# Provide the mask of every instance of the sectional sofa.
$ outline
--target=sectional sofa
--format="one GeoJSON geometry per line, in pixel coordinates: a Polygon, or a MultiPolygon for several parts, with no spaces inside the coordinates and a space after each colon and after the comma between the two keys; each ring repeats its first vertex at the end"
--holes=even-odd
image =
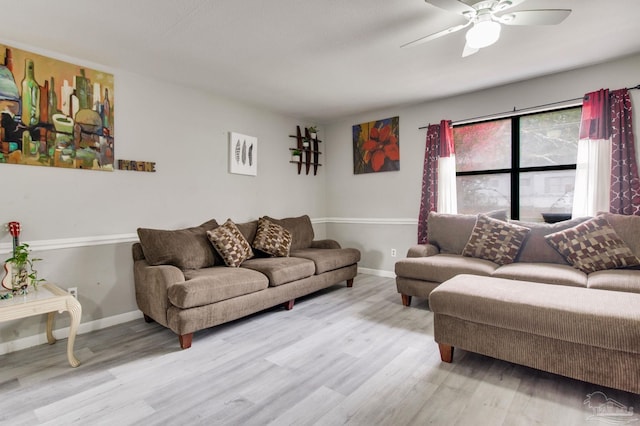
{"type": "Polygon", "coordinates": [[[446,215],[433,213],[429,216],[429,244],[411,247],[407,258],[396,262],[396,284],[404,305],[409,306],[413,296],[428,298],[434,321],[434,339],[438,344],[442,361],[452,363],[454,347],[592,383],[640,394],[640,217],[603,213],[594,218],[579,218],[553,224],[506,221],[503,213],[495,212],[491,216],[446,215]]]}
{"type": "MultiPolygon", "coordinates": [[[[408,249],[407,258],[396,261],[395,268],[397,290],[406,306],[410,305],[412,297],[428,298],[430,293],[440,284],[459,274],[468,274],[588,288],[640,293],[640,268],[633,266],[620,268],[613,264],[608,268],[595,271],[573,267],[545,237],[572,229],[594,219],[589,217],[577,218],[552,224],[506,221],[506,212],[498,211],[487,214],[490,219],[496,219],[507,224],[528,229],[512,262],[496,262],[484,256],[475,256],[472,252],[462,255],[476,226],[477,216],[431,213],[428,218],[428,244],[416,245],[408,249]]],[[[640,258],[640,217],[603,213],[597,217],[605,219],[634,255],[640,258]]],[[[597,250],[592,246],[598,241],[596,236],[588,251],[597,250]]]]}
{"type": "Polygon", "coordinates": [[[243,317],[280,304],[292,310],[295,299],[345,281],[350,288],[356,275],[360,252],[352,248],[343,248],[334,240],[314,240],[314,232],[310,217],[306,216],[276,219],[265,216],[257,220],[236,224],[229,220],[221,225],[214,219],[195,227],[177,230],[138,229],[139,242],[132,245],[136,300],[147,321],[155,321],[177,333],[182,349],[190,348],[194,332],[243,317]]]}

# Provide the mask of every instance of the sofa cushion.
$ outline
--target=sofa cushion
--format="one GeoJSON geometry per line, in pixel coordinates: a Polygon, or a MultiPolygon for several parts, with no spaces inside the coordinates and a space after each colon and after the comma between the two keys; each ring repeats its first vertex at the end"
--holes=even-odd
{"type": "MultiPolygon", "coordinates": [[[[428,242],[437,246],[442,254],[461,254],[465,246],[468,241],[477,219],[477,215],[453,214],[430,212],[427,220],[428,226],[428,242]]],[[[487,212],[487,216],[497,219],[506,221],[506,210],[487,212]]]]}
{"type": "Polygon", "coordinates": [[[515,262],[532,262],[553,263],[566,265],[568,264],[562,255],[561,255],[552,247],[547,242],[544,237],[547,235],[561,231],[575,226],[589,219],[589,217],[583,217],[554,223],[511,221],[509,222],[517,225],[527,227],[530,231],[526,238],[518,255],[515,262]]]}
{"type": "Polygon", "coordinates": [[[571,228],[544,237],[558,252],[564,256],[568,263],[586,273],[609,269],[639,265],[640,261],[619,236],[603,216],[599,216],[571,228]]]}
{"type": "Polygon", "coordinates": [[[319,274],[355,264],[360,261],[361,254],[359,250],[352,248],[328,249],[311,248],[292,251],[291,256],[312,260],[315,265],[315,274],[319,274]]]}
{"type": "Polygon", "coordinates": [[[310,246],[314,238],[314,230],[310,219],[308,215],[304,215],[299,217],[293,217],[281,219],[275,219],[265,215],[264,218],[285,228],[291,233],[292,237],[291,250],[306,248],[310,246]]]}
{"type": "Polygon", "coordinates": [[[594,272],[588,275],[588,280],[587,285],[589,288],[609,290],[636,293],[640,293],[640,270],[615,269],[613,270],[606,270],[594,272]]]}
{"type": "Polygon", "coordinates": [[[241,223],[234,223],[240,232],[248,242],[252,242],[255,238],[257,231],[257,227],[258,221],[257,220],[241,223]]]}
{"type": "Polygon", "coordinates": [[[638,258],[640,258],[640,216],[616,214],[606,212],[601,214],[615,230],[618,235],[638,258]]]}
{"type": "Polygon", "coordinates": [[[290,232],[281,226],[271,222],[264,218],[260,218],[258,222],[256,235],[252,244],[253,248],[257,249],[272,256],[279,257],[284,257],[289,256],[292,238],[290,232]]]}
{"type": "Polygon", "coordinates": [[[487,276],[491,275],[496,269],[498,265],[490,261],[482,259],[463,257],[461,255],[443,254],[436,255],[422,258],[407,258],[397,261],[395,265],[395,272],[397,276],[401,277],[441,283],[459,274],[469,274],[487,276]]]}
{"type": "MultiPolygon", "coordinates": [[[[207,238],[206,229],[201,226],[176,230],[163,230],[144,228],[138,228],[137,232],[145,258],[150,265],[173,265],[183,270],[209,267],[215,265],[215,252],[207,238]]],[[[209,226],[214,227],[212,221],[208,221],[209,226]]]]}
{"type": "Polygon", "coordinates": [[[529,232],[528,228],[491,218],[483,214],[479,214],[470,237],[462,252],[463,256],[479,258],[489,260],[499,265],[513,263],[520,249],[525,238],[529,232]]]}
{"type": "Polygon", "coordinates": [[[227,266],[238,267],[247,259],[253,257],[253,252],[249,244],[230,218],[224,224],[213,230],[206,231],[207,235],[213,246],[223,259],[227,266]]]}
{"type": "Polygon", "coordinates": [[[268,287],[268,279],[262,274],[251,270],[239,268],[229,268],[218,266],[185,272],[186,281],[170,286],[167,291],[167,295],[171,304],[183,309],[212,304],[224,300],[263,290],[268,287]]]}
{"type": "Polygon", "coordinates": [[[315,270],[314,263],[306,259],[290,257],[278,257],[276,258],[256,258],[245,261],[242,265],[242,268],[252,269],[263,274],[268,278],[269,286],[277,286],[312,276],[315,270]]]}
{"type": "Polygon", "coordinates": [[[544,263],[535,263],[518,262],[502,266],[495,270],[491,275],[494,277],[518,280],[581,287],[587,287],[587,274],[572,267],[566,264],[544,263]]]}

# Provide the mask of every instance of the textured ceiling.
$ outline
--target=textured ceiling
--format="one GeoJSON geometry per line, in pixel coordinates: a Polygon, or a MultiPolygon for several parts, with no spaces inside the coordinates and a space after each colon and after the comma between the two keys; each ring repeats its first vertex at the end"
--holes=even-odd
{"type": "Polygon", "coordinates": [[[464,43],[464,30],[414,48],[399,49],[403,43],[466,21],[460,17],[418,0],[57,0],[20,0],[3,3],[0,38],[101,64],[192,86],[224,96],[273,109],[284,114],[323,122],[343,115],[395,105],[420,102],[588,65],[640,52],[640,0],[528,0],[513,10],[545,8],[568,8],[574,11],[561,25],[545,27],[503,27],[501,39],[494,45],[466,58],[460,57],[464,43]]]}

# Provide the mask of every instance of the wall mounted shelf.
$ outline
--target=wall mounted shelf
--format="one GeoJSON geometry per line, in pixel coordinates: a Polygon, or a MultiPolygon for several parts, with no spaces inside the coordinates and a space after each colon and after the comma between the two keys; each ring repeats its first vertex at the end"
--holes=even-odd
{"type": "Polygon", "coordinates": [[[300,161],[290,161],[290,163],[297,164],[298,174],[301,174],[303,163],[305,167],[305,173],[308,175],[313,165],[313,174],[317,176],[318,167],[322,165],[319,162],[319,157],[321,153],[319,150],[319,145],[322,141],[316,137],[312,138],[308,128],[304,127],[304,136],[300,126],[297,126],[296,131],[296,135],[289,135],[289,137],[296,139],[296,147],[290,148],[288,149],[291,151],[297,150],[301,152],[300,161]],[[308,146],[304,147],[304,141],[309,141],[308,146]]]}

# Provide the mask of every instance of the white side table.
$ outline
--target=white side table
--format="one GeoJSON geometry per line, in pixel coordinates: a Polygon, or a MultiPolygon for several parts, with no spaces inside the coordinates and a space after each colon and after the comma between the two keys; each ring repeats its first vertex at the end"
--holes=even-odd
{"type": "Polygon", "coordinates": [[[46,331],[48,343],[53,345],[56,341],[53,335],[53,319],[56,311],[59,312],[68,311],[71,317],[71,321],[67,346],[67,355],[69,363],[72,367],[77,367],[80,363],[73,353],[73,347],[81,316],[82,309],[80,303],[72,296],[67,292],[51,283],[44,283],[39,285],[37,291],[30,287],[28,295],[17,295],[10,299],[0,300],[0,322],[10,320],[28,317],[46,313],[48,314],[46,331]]]}

